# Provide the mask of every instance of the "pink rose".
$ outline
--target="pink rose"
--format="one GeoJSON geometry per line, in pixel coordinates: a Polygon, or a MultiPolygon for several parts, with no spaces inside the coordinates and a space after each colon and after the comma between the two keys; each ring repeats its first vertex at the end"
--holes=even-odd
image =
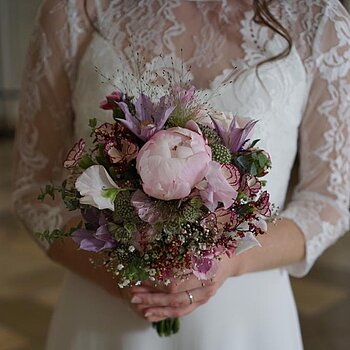
{"type": "Polygon", "coordinates": [[[175,127],[166,130],[162,130],[156,133],[141,149],[137,157],[137,169],[143,183],[143,189],[145,193],[153,197],[164,200],[181,199],[189,195],[196,184],[202,180],[206,174],[211,160],[211,150],[202,136],[195,132],[184,128],[175,127]]]}

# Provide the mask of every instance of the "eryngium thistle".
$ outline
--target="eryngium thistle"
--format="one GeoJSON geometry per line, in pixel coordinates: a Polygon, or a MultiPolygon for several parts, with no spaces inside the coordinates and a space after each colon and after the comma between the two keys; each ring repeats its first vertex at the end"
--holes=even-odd
{"type": "Polygon", "coordinates": [[[187,222],[193,222],[200,218],[202,213],[201,214],[201,210],[190,205],[186,205],[182,208],[181,213],[181,218],[187,222]]]}
{"type": "Polygon", "coordinates": [[[221,144],[222,142],[222,141],[220,137],[216,131],[210,127],[205,125],[199,124],[199,127],[203,134],[203,136],[207,139],[209,146],[211,146],[217,144],[221,144]]]}
{"type": "Polygon", "coordinates": [[[215,144],[211,146],[212,154],[212,160],[217,162],[221,164],[226,164],[231,163],[231,159],[232,157],[230,152],[228,148],[225,146],[221,144],[215,144]]]}
{"type": "Polygon", "coordinates": [[[131,196],[132,196],[131,192],[127,191],[122,191],[124,192],[119,192],[116,197],[114,202],[114,206],[115,208],[113,216],[114,220],[118,221],[129,222],[136,221],[138,218],[136,211],[131,202],[131,196]]]}

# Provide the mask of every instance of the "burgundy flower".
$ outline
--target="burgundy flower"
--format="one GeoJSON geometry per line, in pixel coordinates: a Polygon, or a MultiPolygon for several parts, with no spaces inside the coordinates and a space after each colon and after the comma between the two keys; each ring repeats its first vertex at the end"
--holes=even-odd
{"type": "Polygon", "coordinates": [[[244,174],[242,177],[242,181],[241,188],[244,193],[249,196],[253,196],[257,194],[258,194],[261,189],[261,182],[255,177],[249,174],[244,174]]]}
{"type": "Polygon", "coordinates": [[[114,139],[115,135],[115,125],[110,123],[105,123],[103,124],[97,128],[95,130],[96,141],[100,143],[104,143],[108,141],[109,140],[114,139]]]}
{"type": "Polygon", "coordinates": [[[102,101],[101,100],[100,107],[101,108],[105,110],[113,110],[119,107],[118,104],[119,101],[120,103],[123,99],[123,93],[119,91],[113,91],[110,95],[106,96],[106,99],[102,101]]]}
{"type": "Polygon", "coordinates": [[[85,147],[85,143],[83,139],[80,139],[73,147],[69,152],[65,161],[64,162],[63,166],[66,168],[70,168],[75,166],[76,165],[77,165],[81,158],[85,147]]]}
{"type": "Polygon", "coordinates": [[[240,185],[240,173],[238,168],[231,164],[223,164],[221,167],[222,172],[224,175],[228,183],[237,191],[240,185]]]}
{"type": "Polygon", "coordinates": [[[123,138],[120,142],[120,147],[117,146],[113,141],[107,142],[105,146],[105,150],[108,155],[110,159],[111,163],[115,164],[118,163],[127,163],[136,158],[138,153],[138,146],[129,140],[123,138]]]}
{"type": "Polygon", "coordinates": [[[256,202],[256,207],[259,213],[264,216],[267,217],[271,216],[271,212],[269,198],[270,196],[268,192],[266,191],[264,191],[256,202]]]}
{"type": "Polygon", "coordinates": [[[214,213],[216,216],[217,227],[220,233],[221,232],[233,233],[238,223],[237,218],[237,214],[233,211],[230,209],[218,208],[214,213]]]}

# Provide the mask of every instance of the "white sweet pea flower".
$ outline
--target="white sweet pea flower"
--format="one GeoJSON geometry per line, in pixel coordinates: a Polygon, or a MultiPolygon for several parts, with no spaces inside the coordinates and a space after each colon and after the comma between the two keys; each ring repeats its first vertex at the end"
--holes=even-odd
{"type": "Polygon", "coordinates": [[[235,250],[235,254],[238,255],[244,252],[245,251],[249,250],[249,249],[257,246],[261,247],[261,245],[253,233],[249,232],[245,235],[245,237],[239,240],[237,248],[235,250]]]}
{"type": "Polygon", "coordinates": [[[104,167],[100,165],[93,165],[84,171],[78,178],[75,183],[75,187],[80,193],[83,197],[79,200],[81,204],[87,204],[95,207],[99,209],[109,209],[114,211],[114,201],[119,189],[117,185],[109,175],[104,167]]]}

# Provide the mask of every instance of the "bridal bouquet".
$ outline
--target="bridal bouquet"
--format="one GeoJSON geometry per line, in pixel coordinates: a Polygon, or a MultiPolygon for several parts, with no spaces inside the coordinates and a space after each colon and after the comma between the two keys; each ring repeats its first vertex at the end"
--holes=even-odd
{"type": "MultiPolygon", "coordinates": [[[[81,249],[95,253],[95,262],[102,264],[114,275],[121,288],[140,284],[147,279],[167,285],[175,278],[183,278],[191,272],[201,280],[213,278],[217,270],[218,262],[223,255],[232,255],[259,244],[255,236],[266,232],[266,221],[271,215],[271,207],[263,178],[270,169],[270,157],[265,151],[256,147],[258,140],[250,142],[249,137],[256,121],[240,125],[235,117],[216,112],[201,102],[193,86],[175,85],[160,99],[153,99],[141,92],[139,96],[130,96],[120,91],[113,91],[101,104],[101,108],[112,111],[113,121],[98,126],[95,119],[90,120],[92,147],[86,147],[86,140],[80,139],[70,151],[63,166],[69,170],[69,175],[60,188],[48,184],[39,197],[42,201],[47,194],[53,197],[58,190],[69,210],[80,210],[82,223],[68,232],[59,229],[40,233],[41,237],[49,242],[69,234],[81,249]]],[[[178,320],[167,320],[156,323],[159,335],[169,335],[178,331],[178,320]]]]}

